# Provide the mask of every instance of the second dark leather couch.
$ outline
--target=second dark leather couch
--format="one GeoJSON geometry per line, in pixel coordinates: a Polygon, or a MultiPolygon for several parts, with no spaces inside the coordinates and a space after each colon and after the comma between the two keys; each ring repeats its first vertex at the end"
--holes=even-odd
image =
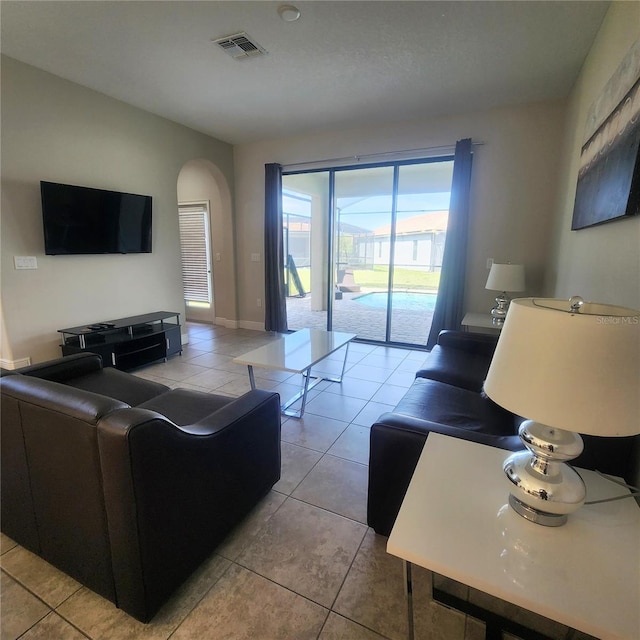
{"type": "MultiPolygon", "coordinates": [[[[368,496],[368,524],[379,534],[389,536],[429,432],[435,432],[513,451],[524,448],[517,433],[523,418],[504,410],[483,394],[482,388],[498,338],[492,335],[450,331],[442,331],[422,370],[417,371],[413,384],[392,412],[383,413],[371,427],[368,496]]],[[[637,475],[640,456],[640,436],[628,438],[602,438],[583,436],[585,446],[583,454],[572,463],[576,466],[621,476],[632,484],[637,475]]]]}

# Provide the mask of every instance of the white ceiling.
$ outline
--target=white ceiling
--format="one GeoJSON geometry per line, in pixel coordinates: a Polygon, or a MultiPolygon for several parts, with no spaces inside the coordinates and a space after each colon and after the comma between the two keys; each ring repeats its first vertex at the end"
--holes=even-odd
{"type": "Polygon", "coordinates": [[[331,130],[560,98],[568,95],[608,7],[609,2],[563,1],[438,2],[434,1],[292,1],[303,13],[297,22],[283,23],[276,10],[283,2],[259,1],[23,1],[1,0],[1,53],[234,144],[306,132],[331,130]],[[238,62],[229,57],[210,40],[244,31],[269,52],[266,56],[238,62]]]}

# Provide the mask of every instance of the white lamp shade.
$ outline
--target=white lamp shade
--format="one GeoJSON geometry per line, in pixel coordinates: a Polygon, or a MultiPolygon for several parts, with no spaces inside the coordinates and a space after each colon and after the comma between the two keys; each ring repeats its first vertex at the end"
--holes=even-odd
{"type": "Polygon", "coordinates": [[[501,264],[493,263],[491,267],[485,288],[489,290],[509,292],[525,291],[525,273],[524,266],[520,264],[501,264]]]}
{"type": "Polygon", "coordinates": [[[570,312],[568,301],[551,299],[524,298],[512,300],[484,386],[488,396],[498,404],[516,414],[549,426],[586,434],[604,436],[626,436],[640,433],[640,311],[609,305],[585,303],[579,312],[570,312]]]}

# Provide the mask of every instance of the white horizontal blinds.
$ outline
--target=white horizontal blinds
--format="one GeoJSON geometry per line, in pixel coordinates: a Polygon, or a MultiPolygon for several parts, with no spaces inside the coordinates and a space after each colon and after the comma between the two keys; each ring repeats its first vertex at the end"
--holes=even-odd
{"type": "Polygon", "coordinates": [[[210,255],[208,237],[208,212],[206,203],[191,205],[179,205],[179,221],[182,261],[184,296],[185,301],[211,303],[210,255]]]}

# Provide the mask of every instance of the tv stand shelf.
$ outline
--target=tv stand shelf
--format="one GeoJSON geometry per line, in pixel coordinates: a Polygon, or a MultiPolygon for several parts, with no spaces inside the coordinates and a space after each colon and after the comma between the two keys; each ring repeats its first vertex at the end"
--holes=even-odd
{"type": "Polygon", "coordinates": [[[92,352],[101,355],[105,366],[113,366],[122,370],[129,370],[182,352],[180,318],[180,314],[175,312],[160,311],[147,314],[58,330],[63,335],[63,343],[61,347],[64,356],[82,352],[92,352]]]}

